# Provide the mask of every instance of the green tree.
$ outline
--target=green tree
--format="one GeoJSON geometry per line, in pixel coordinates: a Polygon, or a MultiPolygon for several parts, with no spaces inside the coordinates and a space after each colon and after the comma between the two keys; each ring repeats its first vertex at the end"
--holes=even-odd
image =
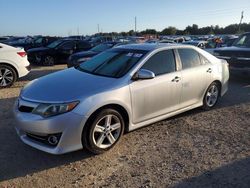
{"type": "Polygon", "coordinates": [[[175,35],[177,31],[178,30],[174,27],[170,26],[169,27],[162,30],[161,34],[164,35],[175,35]]]}

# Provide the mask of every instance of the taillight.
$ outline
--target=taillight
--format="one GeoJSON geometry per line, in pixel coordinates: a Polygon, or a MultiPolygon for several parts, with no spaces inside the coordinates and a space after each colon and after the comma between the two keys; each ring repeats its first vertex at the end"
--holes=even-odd
{"type": "Polygon", "coordinates": [[[16,53],[22,57],[25,57],[26,56],[26,52],[18,52],[16,53]]]}

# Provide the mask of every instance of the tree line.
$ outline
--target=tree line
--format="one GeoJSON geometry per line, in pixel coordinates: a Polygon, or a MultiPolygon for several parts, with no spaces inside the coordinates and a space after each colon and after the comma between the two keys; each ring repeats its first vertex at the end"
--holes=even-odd
{"type": "Polygon", "coordinates": [[[240,34],[246,32],[250,32],[250,23],[242,23],[241,25],[237,24],[231,24],[225,27],[220,27],[219,25],[202,27],[200,29],[197,24],[189,25],[183,30],[180,30],[173,26],[170,26],[166,28],[161,31],[158,31],[154,29],[148,29],[138,32],[135,33],[134,29],[127,32],[122,32],[118,33],[114,32],[110,33],[101,33],[104,35],[115,35],[130,36],[139,35],[137,36],[144,35],[200,35],[219,34],[240,34]]]}

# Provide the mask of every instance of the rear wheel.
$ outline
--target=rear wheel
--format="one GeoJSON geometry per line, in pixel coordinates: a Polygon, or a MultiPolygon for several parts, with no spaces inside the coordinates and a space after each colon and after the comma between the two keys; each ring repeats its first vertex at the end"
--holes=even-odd
{"type": "Polygon", "coordinates": [[[83,145],[90,151],[95,154],[100,154],[112,148],[120,139],[124,131],[124,122],[123,118],[118,111],[117,111],[113,109],[105,109],[101,111],[90,120],[86,125],[86,127],[83,132],[83,145]]]}
{"type": "Polygon", "coordinates": [[[5,65],[0,65],[0,88],[4,88],[12,86],[15,81],[16,81],[17,77],[17,75],[15,71],[11,66],[5,65]]]}
{"type": "Polygon", "coordinates": [[[47,56],[44,58],[43,65],[46,66],[53,66],[55,62],[53,57],[51,56],[47,56]]]}
{"type": "Polygon", "coordinates": [[[218,101],[220,92],[220,87],[218,83],[214,82],[208,87],[208,88],[205,94],[203,101],[203,109],[208,110],[215,106],[218,101]]]}

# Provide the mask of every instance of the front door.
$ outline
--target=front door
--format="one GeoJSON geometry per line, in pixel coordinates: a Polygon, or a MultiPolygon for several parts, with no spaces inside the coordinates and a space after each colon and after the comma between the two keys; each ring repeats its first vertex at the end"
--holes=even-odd
{"type": "Polygon", "coordinates": [[[172,50],[165,50],[157,53],[152,56],[141,68],[142,69],[150,70],[155,73],[156,77],[152,79],[148,80],[141,80],[135,81],[130,84],[130,88],[132,100],[133,116],[133,123],[137,123],[142,122],[155,117],[166,114],[173,111],[177,110],[180,100],[182,83],[181,77],[181,73],[178,71],[176,71],[176,63],[174,54],[172,50]]]}

